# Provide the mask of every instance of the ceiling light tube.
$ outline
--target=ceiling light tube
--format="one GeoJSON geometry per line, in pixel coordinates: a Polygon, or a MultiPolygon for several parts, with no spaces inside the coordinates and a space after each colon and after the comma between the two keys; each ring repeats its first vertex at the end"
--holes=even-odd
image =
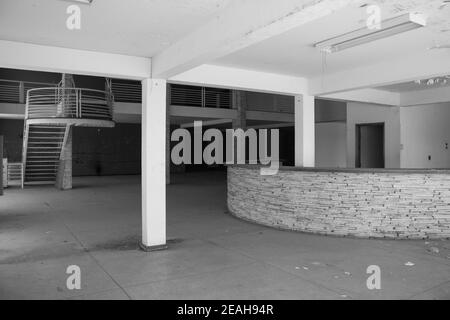
{"type": "Polygon", "coordinates": [[[340,51],[389,37],[426,26],[426,19],[424,15],[418,14],[406,14],[381,22],[381,28],[377,30],[371,30],[368,28],[364,28],[336,37],[315,44],[314,46],[318,49],[323,52],[331,53],[340,51]]]}
{"type": "Polygon", "coordinates": [[[87,4],[89,5],[94,1],[92,0],[63,0],[66,1],[75,2],[83,4],[87,4]]]}

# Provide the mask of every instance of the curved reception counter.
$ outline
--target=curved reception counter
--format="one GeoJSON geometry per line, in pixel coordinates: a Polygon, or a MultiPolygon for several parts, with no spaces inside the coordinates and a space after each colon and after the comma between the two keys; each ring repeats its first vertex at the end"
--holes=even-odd
{"type": "Polygon", "coordinates": [[[450,238],[450,170],[405,170],[375,169],[329,169],[282,167],[276,175],[268,176],[260,175],[260,166],[228,166],[228,209],[234,216],[256,223],[277,228],[318,234],[370,238],[415,239],[435,239],[450,238]]]}

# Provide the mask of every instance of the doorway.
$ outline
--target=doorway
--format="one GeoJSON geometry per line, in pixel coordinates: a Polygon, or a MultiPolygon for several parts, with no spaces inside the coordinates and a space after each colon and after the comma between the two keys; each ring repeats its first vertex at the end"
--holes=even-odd
{"type": "Polygon", "coordinates": [[[385,123],[370,123],[368,124],[356,124],[356,159],[355,163],[357,168],[385,168],[385,123]]]}

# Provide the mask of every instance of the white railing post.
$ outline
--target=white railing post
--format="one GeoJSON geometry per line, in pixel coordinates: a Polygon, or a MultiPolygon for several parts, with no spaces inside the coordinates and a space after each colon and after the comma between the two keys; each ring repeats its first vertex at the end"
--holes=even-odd
{"type": "Polygon", "coordinates": [[[79,90],[79,98],[78,96],[79,100],[78,106],[79,108],[79,118],[82,118],[82,92],[80,88],[79,90]]]}
{"type": "Polygon", "coordinates": [[[21,185],[22,189],[24,188],[26,169],[26,160],[27,156],[28,138],[29,130],[29,126],[26,121],[24,127],[23,141],[22,160],[22,178],[21,185]]]}
{"type": "Polygon", "coordinates": [[[27,92],[26,96],[25,111],[25,119],[28,119],[29,109],[29,102],[30,92],[27,92]]]}
{"type": "Polygon", "coordinates": [[[79,118],[79,113],[78,98],[78,91],[79,90],[75,89],[75,117],[78,118],[79,118]]]}
{"type": "Polygon", "coordinates": [[[206,105],[205,100],[206,100],[205,97],[205,87],[202,87],[201,90],[201,107],[205,107],[205,103],[206,105]]]}

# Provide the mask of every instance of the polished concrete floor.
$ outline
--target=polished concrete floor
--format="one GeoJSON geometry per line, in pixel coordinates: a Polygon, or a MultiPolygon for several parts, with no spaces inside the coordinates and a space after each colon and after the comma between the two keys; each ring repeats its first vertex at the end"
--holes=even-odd
{"type": "Polygon", "coordinates": [[[227,214],[226,199],[226,176],[217,172],[175,175],[168,189],[167,228],[170,241],[168,250],[150,253],[141,252],[137,246],[140,233],[140,179],[136,176],[75,178],[73,190],[61,192],[51,187],[29,187],[24,190],[15,188],[7,189],[4,196],[0,198],[0,299],[259,299],[450,299],[450,241],[385,241],[327,237],[275,230],[241,221],[227,214]],[[81,271],[81,290],[68,290],[66,286],[66,268],[71,265],[78,265],[81,271]],[[365,282],[369,276],[366,272],[369,265],[379,265],[381,272],[381,290],[369,290],[365,282]]]}

